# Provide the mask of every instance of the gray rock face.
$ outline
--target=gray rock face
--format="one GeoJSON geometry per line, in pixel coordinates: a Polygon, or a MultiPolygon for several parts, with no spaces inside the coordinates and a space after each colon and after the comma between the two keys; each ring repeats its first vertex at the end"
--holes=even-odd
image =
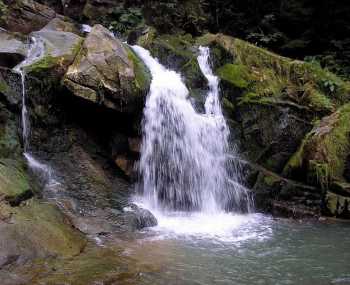
{"type": "Polygon", "coordinates": [[[23,41],[11,33],[4,30],[0,30],[0,66],[2,66],[12,68],[24,59],[26,55],[28,45],[23,41]]]}
{"type": "Polygon", "coordinates": [[[83,46],[76,58],[74,62],[69,68],[64,78],[64,83],[69,90],[75,95],[98,104],[123,112],[131,112],[140,107],[140,105],[149,87],[150,81],[148,71],[134,53],[117,39],[106,29],[100,25],[94,26],[84,42],[83,46]]]}

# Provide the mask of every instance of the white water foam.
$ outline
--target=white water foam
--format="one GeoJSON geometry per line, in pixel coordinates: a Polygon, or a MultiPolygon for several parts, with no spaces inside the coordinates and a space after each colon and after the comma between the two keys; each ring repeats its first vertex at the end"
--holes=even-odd
{"type": "Polygon", "coordinates": [[[151,56],[148,51],[138,46],[133,46],[134,51],[139,55],[151,72],[152,76],[152,81],[144,112],[143,141],[141,149],[140,170],[141,182],[139,187],[144,199],[155,209],[172,210],[197,211],[209,213],[220,213],[228,209],[239,210],[242,202],[246,201],[247,192],[237,181],[236,172],[229,173],[227,167],[229,150],[228,143],[229,131],[222,113],[219,98],[218,78],[213,75],[209,63],[209,49],[201,48],[198,60],[201,68],[209,83],[209,90],[205,106],[206,114],[201,114],[196,112],[189,99],[189,92],[178,73],[167,69],[151,56]]]}
{"type": "Polygon", "coordinates": [[[137,46],[133,46],[134,51],[139,55],[151,72],[152,76],[152,81],[144,112],[143,139],[141,151],[140,168],[141,182],[139,186],[139,195],[135,198],[136,204],[150,210],[158,220],[158,226],[150,229],[158,234],[156,238],[190,237],[214,239],[220,241],[236,242],[253,238],[257,239],[265,237],[269,231],[268,227],[261,233],[253,229],[256,224],[261,224],[261,216],[252,214],[246,215],[239,215],[226,210],[241,211],[241,205],[245,204],[243,208],[249,212],[251,205],[247,189],[240,184],[240,177],[236,160],[237,155],[228,142],[229,132],[221,109],[219,97],[219,79],[214,75],[210,66],[209,58],[210,50],[202,46],[199,50],[198,62],[202,72],[207,79],[209,89],[206,97],[204,114],[197,113],[189,100],[189,93],[179,74],[167,69],[151,56],[147,50],[137,46]]]}

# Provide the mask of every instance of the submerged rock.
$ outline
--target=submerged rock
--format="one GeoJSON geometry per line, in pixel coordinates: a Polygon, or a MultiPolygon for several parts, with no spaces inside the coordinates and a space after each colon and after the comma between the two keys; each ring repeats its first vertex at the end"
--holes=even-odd
{"type": "Polygon", "coordinates": [[[122,210],[125,212],[121,215],[124,220],[125,225],[133,230],[139,230],[148,227],[152,227],[157,225],[158,224],[157,220],[154,216],[149,210],[142,208],[139,207],[134,204],[130,204],[122,210]]]}
{"type": "Polygon", "coordinates": [[[109,31],[100,25],[96,25],[88,35],[81,49],[74,62],[69,68],[64,78],[64,83],[75,95],[98,104],[123,112],[132,112],[142,108],[142,103],[150,85],[150,76],[148,70],[132,51],[111,34],[109,31]]]}

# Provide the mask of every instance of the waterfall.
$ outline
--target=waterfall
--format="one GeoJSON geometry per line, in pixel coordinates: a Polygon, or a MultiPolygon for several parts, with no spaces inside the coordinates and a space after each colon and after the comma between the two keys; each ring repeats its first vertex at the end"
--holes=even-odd
{"type": "Polygon", "coordinates": [[[29,143],[30,133],[30,121],[28,112],[27,108],[26,95],[26,75],[25,68],[30,65],[34,63],[42,58],[44,53],[44,43],[38,38],[32,37],[25,60],[12,69],[21,76],[22,94],[22,108],[21,112],[22,134],[24,152],[23,154],[26,159],[29,166],[37,175],[45,181],[46,186],[50,186],[58,183],[53,179],[52,174],[52,169],[47,165],[38,161],[29,151],[30,147],[29,143]]]}
{"type": "Polygon", "coordinates": [[[229,131],[222,113],[219,98],[219,79],[214,76],[209,63],[209,48],[200,47],[199,51],[198,62],[202,72],[208,80],[209,90],[206,98],[204,114],[197,113],[189,100],[189,92],[178,73],[167,69],[151,56],[148,51],[138,46],[133,46],[134,50],[144,62],[152,74],[152,80],[144,111],[143,130],[143,138],[139,168],[140,178],[139,190],[142,194],[143,201],[158,210],[193,211],[209,213],[217,213],[229,210],[239,210],[243,200],[248,202],[246,189],[239,184],[236,171],[228,171],[229,153],[230,149],[228,143],[229,131]]]}

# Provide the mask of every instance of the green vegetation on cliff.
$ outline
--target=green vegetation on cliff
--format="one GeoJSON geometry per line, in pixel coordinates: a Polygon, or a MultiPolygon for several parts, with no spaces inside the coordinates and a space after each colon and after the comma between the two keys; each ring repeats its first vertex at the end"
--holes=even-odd
{"type": "Polygon", "coordinates": [[[320,185],[324,189],[328,188],[330,183],[344,180],[344,172],[346,161],[350,152],[350,104],[346,104],[338,109],[336,112],[329,116],[322,119],[306,137],[299,149],[291,158],[285,169],[286,174],[298,168],[307,168],[309,179],[315,179],[320,185]]]}
{"type": "Polygon", "coordinates": [[[215,46],[219,46],[231,54],[233,58],[233,62],[221,67],[217,70],[217,74],[221,79],[230,83],[235,87],[242,90],[241,103],[247,104],[251,103],[274,104],[287,104],[304,107],[313,112],[329,113],[349,99],[350,84],[345,82],[335,75],[314,64],[289,59],[278,55],[244,41],[224,35],[212,35],[208,34],[198,39],[197,43],[215,46]]]}

